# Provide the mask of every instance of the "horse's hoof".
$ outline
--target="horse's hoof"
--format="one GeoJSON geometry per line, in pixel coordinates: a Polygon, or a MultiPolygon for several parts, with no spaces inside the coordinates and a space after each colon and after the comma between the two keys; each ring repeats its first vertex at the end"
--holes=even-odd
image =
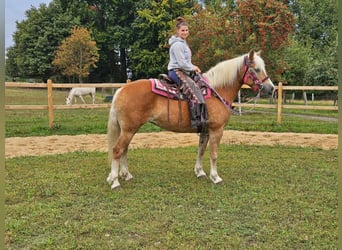
{"type": "Polygon", "coordinates": [[[213,182],[215,184],[222,184],[223,182],[222,178],[218,177],[218,176],[214,178],[214,177],[211,176],[210,178],[213,182]]]}
{"type": "Polygon", "coordinates": [[[116,189],[120,189],[121,185],[120,187],[120,183],[113,183],[111,186],[112,191],[113,190],[116,189]]]}
{"type": "Polygon", "coordinates": [[[109,175],[106,180],[109,185],[111,185],[113,181],[113,180],[110,175],[109,175]]]}
{"type": "Polygon", "coordinates": [[[125,181],[129,181],[134,178],[133,177],[131,174],[129,174],[125,177],[125,181]]]}
{"type": "Polygon", "coordinates": [[[202,169],[198,170],[195,168],[195,173],[198,179],[199,178],[205,178],[208,176],[206,174],[202,169]]]}
{"type": "Polygon", "coordinates": [[[206,179],[207,177],[208,176],[204,173],[205,174],[201,174],[197,175],[197,178],[200,179],[206,179]]]}
{"type": "Polygon", "coordinates": [[[122,174],[120,174],[120,177],[124,179],[126,181],[128,181],[134,178],[133,177],[128,171],[128,173],[122,174]]]}

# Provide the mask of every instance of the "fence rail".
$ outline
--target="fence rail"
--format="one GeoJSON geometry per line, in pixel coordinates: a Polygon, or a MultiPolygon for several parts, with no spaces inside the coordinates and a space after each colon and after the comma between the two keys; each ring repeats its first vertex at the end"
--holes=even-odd
{"type": "MultiPolygon", "coordinates": [[[[49,126],[50,128],[54,126],[54,117],[53,110],[80,109],[86,109],[109,108],[111,104],[83,104],[79,105],[75,104],[71,106],[65,105],[53,105],[53,88],[61,88],[84,87],[109,88],[119,88],[125,85],[125,83],[96,83],[86,84],[64,83],[65,84],[58,83],[54,83],[50,80],[48,80],[47,84],[43,83],[10,82],[5,82],[5,87],[12,88],[10,87],[25,88],[43,88],[47,89],[48,103],[47,105],[5,105],[5,110],[48,110],[49,118],[49,126]]],[[[277,123],[281,123],[281,119],[282,109],[291,109],[314,110],[338,110],[338,106],[306,105],[289,105],[283,104],[283,91],[288,90],[317,91],[338,91],[338,86],[283,86],[281,82],[276,87],[278,93],[277,104],[259,104],[237,103],[232,104],[237,107],[270,108],[277,109],[277,123]]],[[[243,84],[242,88],[251,88],[248,86],[243,84]]]]}

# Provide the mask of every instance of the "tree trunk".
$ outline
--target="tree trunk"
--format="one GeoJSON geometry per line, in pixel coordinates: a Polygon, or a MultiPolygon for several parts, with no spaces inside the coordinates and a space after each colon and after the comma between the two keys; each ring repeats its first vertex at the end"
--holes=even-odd
{"type": "Polygon", "coordinates": [[[120,48],[120,80],[121,82],[125,82],[127,77],[127,70],[126,53],[126,49],[124,48],[120,48]]]}

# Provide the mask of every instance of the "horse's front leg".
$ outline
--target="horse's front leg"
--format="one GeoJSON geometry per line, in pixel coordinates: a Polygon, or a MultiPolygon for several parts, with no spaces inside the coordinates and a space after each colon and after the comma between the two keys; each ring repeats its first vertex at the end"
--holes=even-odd
{"type": "Polygon", "coordinates": [[[210,135],[210,178],[215,184],[222,182],[222,178],[218,175],[217,170],[217,165],[218,152],[219,144],[223,134],[223,130],[219,132],[216,132],[215,135],[211,134],[210,135]]]}
{"type": "Polygon", "coordinates": [[[200,135],[199,142],[198,153],[196,163],[194,170],[197,177],[206,177],[206,173],[204,171],[202,166],[202,162],[203,156],[205,152],[209,138],[209,134],[207,133],[201,133],[200,135]]]}

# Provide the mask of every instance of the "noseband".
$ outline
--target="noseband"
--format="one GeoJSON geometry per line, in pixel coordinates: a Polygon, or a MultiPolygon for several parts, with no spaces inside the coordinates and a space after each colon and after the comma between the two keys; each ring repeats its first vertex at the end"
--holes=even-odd
{"type": "Polygon", "coordinates": [[[248,79],[250,79],[252,80],[254,84],[253,89],[256,92],[262,89],[263,87],[263,83],[270,78],[267,76],[263,79],[260,81],[257,77],[255,72],[254,69],[250,68],[251,64],[255,62],[251,61],[248,61],[248,56],[245,56],[244,59],[244,67],[245,71],[243,77],[241,81],[241,85],[243,84],[247,84],[248,79]],[[251,69],[253,70],[250,70],[251,69]]]}

